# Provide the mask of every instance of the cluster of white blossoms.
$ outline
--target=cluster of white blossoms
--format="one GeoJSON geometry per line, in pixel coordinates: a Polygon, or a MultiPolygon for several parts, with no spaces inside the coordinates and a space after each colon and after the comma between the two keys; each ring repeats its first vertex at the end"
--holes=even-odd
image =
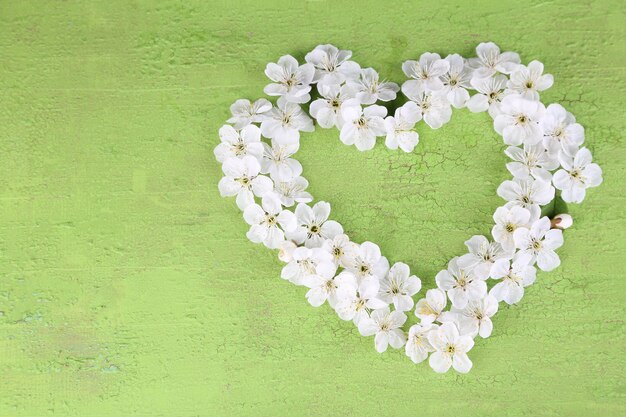
{"type": "Polygon", "coordinates": [[[415,364],[428,358],[435,372],[445,372],[451,367],[464,374],[473,366],[467,355],[476,337],[487,338],[493,333],[492,319],[500,302],[515,304],[523,297],[525,288],[535,282],[536,268],[549,272],[561,263],[556,251],[563,243],[562,230],[572,225],[571,216],[541,217],[541,207],[552,203],[557,189],[565,202],[580,203],[587,189],[602,183],[602,172],[584,146],[584,129],[560,104],[543,105],[539,95],[554,83],[538,60],[522,66],[518,53],[503,52],[492,42],[478,44],[475,58],[466,59],[456,54],[442,58],[436,53],[423,53],[418,60],[405,61],[401,67],[409,79],[401,86],[380,78],[379,73],[350,60],[352,53],[322,44],[306,55],[303,65],[289,54],[266,66],[265,73],[271,82],[263,92],[278,99],[274,104],[262,98],[254,102],[238,99],[231,107],[232,116],[219,131],[221,142],[215,149],[216,159],[221,162],[224,176],[219,183],[221,196],[234,196],[250,228],[246,236],[252,241],[279,250],[279,259],[286,263],[280,277],[308,289],[305,297],[313,307],[328,303],[341,319],[354,322],[362,336],[373,336],[377,352],[405,347],[406,354],[415,364]],[[313,132],[314,120],[323,128],[337,127],[341,141],[362,151],[373,148],[378,137],[385,136],[386,147],[411,152],[420,140],[414,126],[422,121],[435,130],[449,121],[453,107],[478,112],[487,111],[507,147],[504,153],[512,160],[505,165],[514,178],[503,182],[496,191],[506,202],[495,210],[491,237],[474,236],[465,242],[469,252],[453,259],[435,278],[437,286],[416,302],[413,297],[421,290],[421,282],[403,262],[391,265],[375,243],[353,243],[338,222],[330,219],[330,204],[322,201],[313,205],[301,164],[294,157],[300,146],[300,132],[313,132]],[[400,90],[409,100],[389,116],[386,108],[374,103],[395,100],[400,90]],[[410,311],[419,319],[419,323],[403,329],[410,311]],[[301,106],[310,102],[314,85],[318,96],[306,109],[301,106]]]}

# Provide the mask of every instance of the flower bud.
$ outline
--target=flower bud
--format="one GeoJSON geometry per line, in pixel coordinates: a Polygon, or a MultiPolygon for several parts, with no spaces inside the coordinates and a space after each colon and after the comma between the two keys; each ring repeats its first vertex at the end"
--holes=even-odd
{"type": "Polygon", "coordinates": [[[287,240],[282,242],[279,248],[279,252],[278,256],[279,260],[284,261],[282,262],[289,263],[292,259],[292,254],[295,249],[296,249],[297,245],[293,242],[289,240],[287,240]]]}
{"type": "Polygon", "coordinates": [[[551,228],[556,228],[564,230],[572,226],[573,222],[573,221],[572,217],[568,214],[560,214],[556,216],[551,220],[551,228]]]}

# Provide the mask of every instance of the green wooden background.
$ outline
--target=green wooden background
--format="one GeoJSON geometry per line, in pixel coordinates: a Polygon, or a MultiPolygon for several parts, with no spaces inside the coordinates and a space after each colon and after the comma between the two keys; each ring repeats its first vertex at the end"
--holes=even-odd
{"type": "MultiPolygon", "coordinates": [[[[407,2],[267,1],[50,1],[0,0],[0,417],[89,416],[621,416],[626,415],[624,311],[626,286],[624,99],[626,90],[625,9],[621,0],[606,0],[407,2]],[[211,156],[219,128],[228,115],[228,105],[239,97],[261,97],[265,64],[289,52],[300,59],[317,44],[330,42],[353,51],[356,61],[402,83],[401,62],[427,51],[471,55],[476,44],[487,39],[520,53],[525,62],[539,58],[556,82],[543,98],[564,104],[586,128],[587,144],[604,170],[605,182],[579,206],[569,206],[576,225],[566,232],[560,269],[542,274],[519,306],[500,308],[492,338],[478,341],[471,355],[475,367],[469,375],[432,373],[427,364],[413,365],[400,350],[377,355],[371,338],[362,338],[351,324],[339,320],[327,306],[314,310],[304,299],[305,290],[282,281],[276,253],[247,242],[245,225],[232,199],[220,199],[216,188],[221,169],[211,156]]],[[[448,259],[463,252],[463,241],[472,235],[489,233],[493,209],[501,203],[494,190],[507,176],[503,146],[486,115],[459,110],[448,125],[435,132],[421,125],[421,142],[414,154],[395,153],[380,145],[366,154],[341,144],[334,130],[304,135],[300,155],[313,195],[333,203],[333,215],[356,241],[374,240],[392,262],[406,261],[429,288],[448,259]]]]}

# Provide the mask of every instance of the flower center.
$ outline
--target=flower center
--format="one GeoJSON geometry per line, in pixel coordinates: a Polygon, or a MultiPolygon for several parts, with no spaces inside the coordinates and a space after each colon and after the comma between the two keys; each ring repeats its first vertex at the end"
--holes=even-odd
{"type": "Polygon", "coordinates": [[[517,120],[519,124],[525,124],[528,120],[528,119],[525,115],[522,115],[518,116],[517,120]]]}
{"type": "Polygon", "coordinates": [[[246,149],[245,145],[243,142],[239,142],[235,145],[234,146],[234,151],[235,155],[240,156],[244,154],[246,149]]]}
{"type": "Polygon", "coordinates": [[[309,230],[310,230],[311,233],[315,234],[319,233],[320,229],[318,225],[312,224],[314,225],[311,225],[309,230]]]}
{"type": "Polygon", "coordinates": [[[333,255],[338,258],[339,257],[343,255],[343,252],[340,247],[335,247],[333,250],[333,255]]]}
{"type": "Polygon", "coordinates": [[[445,347],[445,352],[449,354],[454,354],[456,350],[455,346],[451,344],[448,344],[446,348],[445,347]]]}
{"type": "Polygon", "coordinates": [[[530,89],[533,88],[533,84],[534,85],[532,81],[527,81],[526,84],[526,88],[530,89]]]}
{"type": "Polygon", "coordinates": [[[366,274],[368,273],[370,269],[368,265],[364,264],[361,264],[360,269],[359,269],[362,274],[366,274]]]}
{"type": "Polygon", "coordinates": [[[249,177],[245,176],[243,177],[237,178],[234,180],[238,182],[244,187],[249,188],[250,184],[251,181],[249,177]]]}
{"type": "Polygon", "coordinates": [[[537,240],[533,240],[532,244],[532,248],[536,251],[540,250],[542,246],[541,242],[537,240]]]}
{"type": "Polygon", "coordinates": [[[515,227],[512,223],[508,223],[505,227],[505,230],[509,233],[510,233],[514,232],[515,228],[515,227]]]}
{"type": "Polygon", "coordinates": [[[266,217],[266,221],[269,226],[271,227],[276,225],[276,217],[272,215],[267,215],[266,217]]]}
{"type": "Polygon", "coordinates": [[[339,100],[335,99],[332,99],[330,102],[331,107],[335,108],[339,108],[340,107],[340,103],[339,100]]]}
{"type": "Polygon", "coordinates": [[[365,126],[366,126],[367,122],[365,118],[361,117],[358,120],[357,118],[356,124],[361,128],[365,126]]]}

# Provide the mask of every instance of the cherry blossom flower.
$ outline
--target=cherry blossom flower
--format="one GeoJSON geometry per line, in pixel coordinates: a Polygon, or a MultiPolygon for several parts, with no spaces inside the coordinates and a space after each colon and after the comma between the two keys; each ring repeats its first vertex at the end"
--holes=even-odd
{"type": "Polygon", "coordinates": [[[359,332],[364,336],[370,336],[375,335],[375,345],[376,349],[379,353],[386,352],[388,344],[397,349],[405,345],[406,339],[404,333],[400,328],[407,319],[406,315],[399,311],[390,312],[388,306],[372,311],[371,317],[362,319],[358,325],[359,332]]]}
{"type": "Polygon", "coordinates": [[[290,157],[297,152],[299,145],[298,143],[282,145],[273,140],[271,146],[264,142],[262,145],[264,149],[263,158],[261,161],[261,172],[265,174],[269,174],[274,182],[284,182],[289,181],[299,176],[302,172],[302,167],[299,161],[290,157]]]}
{"type": "Polygon", "coordinates": [[[415,315],[420,319],[422,324],[429,324],[439,319],[447,303],[446,293],[438,288],[427,290],[425,298],[420,299],[416,304],[415,315]]]}
{"type": "Polygon", "coordinates": [[[482,79],[491,77],[498,72],[505,74],[509,74],[517,68],[521,61],[519,55],[513,52],[507,52],[501,53],[499,47],[491,41],[486,43],[480,43],[476,48],[477,58],[470,58],[468,61],[469,66],[474,69],[473,78],[482,79]]]}
{"type": "Polygon", "coordinates": [[[501,101],[510,93],[505,91],[507,80],[506,76],[499,74],[492,77],[476,79],[472,78],[471,83],[472,87],[478,92],[472,96],[467,103],[467,108],[473,113],[487,111],[492,118],[494,118],[502,113],[500,109],[501,101]]]}
{"type": "Polygon", "coordinates": [[[325,240],[321,247],[324,250],[331,254],[335,262],[338,266],[345,267],[354,256],[358,246],[356,243],[350,241],[347,235],[343,234],[337,234],[334,238],[325,240]]]}
{"type": "Polygon", "coordinates": [[[279,200],[274,194],[266,194],[262,199],[262,205],[251,204],[246,207],[243,213],[244,220],[251,226],[246,236],[254,243],[262,243],[269,248],[278,248],[284,240],[284,231],[289,231],[294,229],[296,225],[295,215],[290,210],[283,210],[279,200]]]}
{"type": "Polygon", "coordinates": [[[453,306],[457,308],[464,308],[470,300],[476,300],[482,298],[487,292],[487,286],[484,280],[476,276],[473,271],[464,269],[459,266],[459,258],[455,257],[449,262],[447,270],[440,271],[437,275],[435,279],[438,287],[446,292],[453,306]]]}
{"type": "Polygon", "coordinates": [[[395,310],[402,311],[412,310],[414,303],[412,296],[421,290],[421,281],[417,276],[413,275],[409,276],[410,272],[408,265],[397,261],[389,270],[385,278],[380,283],[380,298],[385,302],[394,304],[395,310]]]}
{"type": "Polygon", "coordinates": [[[458,263],[459,267],[465,270],[472,270],[473,274],[480,279],[484,280],[490,277],[494,262],[500,259],[509,259],[513,256],[512,251],[505,251],[499,242],[489,242],[486,237],[479,235],[475,235],[464,243],[470,252],[458,258],[458,263]]]}
{"type": "Polygon", "coordinates": [[[483,338],[487,338],[491,335],[493,328],[493,324],[491,318],[498,311],[498,300],[490,295],[485,295],[482,299],[469,301],[465,308],[459,309],[453,307],[451,311],[455,318],[461,333],[474,337],[478,335],[483,338]]]}
{"type": "Polygon", "coordinates": [[[351,99],[349,104],[342,108],[341,114],[345,122],[341,129],[340,136],[341,141],[347,145],[355,145],[358,150],[363,151],[372,149],[375,144],[377,136],[383,136],[386,132],[383,118],[387,115],[387,111],[385,107],[376,105],[369,106],[364,109],[355,101],[357,99],[351,99]]]}
{"type": "Polygon", "coordinates": [[[535,144],[541,141],[543,137],[543,132],[539,126],[539,122],[545,111],[544,105],[538,101],[529,100],[515,94],[512,94],[505,97],[500,104],[500,109],[501,113],[494,119],[494,127],[497,133],[502,134],[505,144],[517,146],[523,143],[528,144],[535,144]]]}
{"type": "Polygon", "coordinates": [[[456,108],[464,108],[470,97],[467,89],[471,87],[471,71],[465,64],[464,58],[457,54],[447,55],[445,59],[449,64],[449,70],[440,77],[443,83],[443,93],[445,93],[447,100],[456,108]]]}
{"type": "MultiPolygon", "coordinates": [[[[527,209],[516,205],[509,207],[501,207],[497,208],[493,216],[495,224],[492,229],[491,233],[495,241],[501,244],[503,249],[507,251],[513,251],[515,247],[513,236],[514,231],[521,227],[529,227],[531,222],[536,219],[531,219],[531,212],[527,209]]],[[[492,267],[492,275],[494,271],[492,267]]]]}
{"type": "Polygon", "coordinates": [[[232,123],[234,128],[238,130],[252,123],[258,123],[262,122],[265,113],[266,113],[272,108],[272,104],[267,99],[261,98],[252,103],[246,99],[241,99],[237,100],[230,106],[230,110],[233,116],[227,120],[228,123],[232,123]]]}
{"type": "Polygon", "coordinates": [[[543,143],[550,153],[557,155],[561,149],[568,155],[573,156],[584,141],[584,128],[580,124],[576,123],[575,117],[564,109],[560,104],[549,104],[544,115],[539,122],[543,133],[543,143]]]}
{"type": "Polygon", "coordinates": [[[268,63],[265,70],[266,76],[275,82],[269,84],[264,88],[264,92],[271,96],[282,96],[287,102],[296,103],[304,103],[309,102],[310,98],[311,83],[315,74],[315,67],[310,63],[299,65],[297,60],[288,54],[279,58],[278,63],[268,63]]]}
{"type": "Polygon", "coordinates": [[[431,345],[435,350],[430,356],[429,363],[433,370],[438,373],[446,373],[452,366],[457,372],[466,373],[472,368],[472,363],[466,353],[475,345],[473,339],[467,335],[460,335],[457,326],[451,322],[446,322],[434,330],[428,333],[428,339],[431,345]]]}
{"type": "Polygon", "coordinates": [[[374,104],[377,100],[386,101],[390,101],[395,99],[397,93],[400,89],[398,85],[392,82],[382,81],[379,79],[379,75],[373,68],[366,68],[361,70],[359,78],[352,80],[348,80],[346,84],[355,94],[356,99],[362,104],[374,104]]]}
{"type": "Polygon", "coordinates": [[[531,218],[538,218],[540,211],[540,206],[546,205],[554,199],[555,191],[551,184],[540,180],[534,180],[530,178],[524,180],[519,179],[507,180],[500,184],[497,190],[497,194],[504,199],[508,201],[505,206],[510,209],[513,206],[519,206],[528,209],[531,213],[531,218]]]}
{"type": "Polygon", "coordinates": [[[354,97],[354,93],[347,85],[329,84],[320,81],[317,88],[322,98],[314,100],[311,104],[310,109],[310,113],[317,121],[320,126],[324,128],[328,128],[336,126],[340,129],[345,124],[341,115],[341,111],[345,102],[354,97]]]}
{"type": "Polygon", "coordinates": [[[450,104],[442,91],[434,92],[425,91],[422,87],[405,83],[402,87],[403,94],[412,101],[415,102],[425,122],[433,129],[439,128],[449,121],[452,113],[450,104]]]}
{"type": "Polygon", "coordinates": [[[311,249],[299,246],[291,252],[291,260],[283,268],[281,272],[281,278],[285,279],[297,285],[303,285],[308,277],[316,273],[316,269],[318,265],[325,263],[333,264],[332,257],[326,252],[319,248],[315,248],[311,249]]]}
{"type": "Polygon", "coordinates": [[[385,144],[388,148],[394,150],[399,147],[406,152],[412,152],[419,141],[419,135],[414,129],[415,124],[423,117],[415,102],[409,101],[402,106],[396,109],[394,116],[388,116],[385,120],[385,126],[387,133],[385,144]]]}
{"type": "Polygon", "coordinates": [[[531,225],[530,229],[526,228],[519,228],[514,233],[514,237],[515,245],[519,250],[516,255],[517,257],[527,254],[531,256],[532,262],[536,261],[539,268],[544,271],[551,271],[560,265],[560,259],[554,250],[563,245],[562,229],[551,229],[550,220],[548,217],[543,217],[531,225]]]}
{"type": "Polygon", "coordinates": [[[405,82],[403,86],[403,92],[405,87],[413,90],[418,89],[425,91],[430,91],[441,90],[443,87],[443,83],[440,77],[444,75],[450,68],[450,64],[448,61],[441,59],[440,55],[436,53],[427,53],[420,55],[419,61],[411,60],[403,62],[402,69],[406,76],[414,79],[405,82]]]}
{"type": "Polygon", "coordinates": [[[219,135],[221,143],[216,146],[214,150],[214,155],[219,162],[223,162],[227,159],[233,157],[242,157],[248,155],[261,159],[263,152],[263,147],[260,138],[260,129],[254,125],[248,125],[242,128],[239,132],[229,125],[224,125],[219,130],[219,135]]]}
{"type": "Polygon", "coordinates": [[[328,304],[334,308],[338,299],[342,299],[342,293],[351,291],[343,280],[335,280],[336,266],[332,263],[325,262],[316,266],[315,270],[315,274],[307,276],[303,281],[304,285],[310,288],[306,295],[307,299],[312,306],[318,307],[328,300],[328,304]]]}
{"type": "Polygon", "coordinates": [[[541,62],[534,60],[529,63],[528,66],[520,65],[511,73],[510,78],[506,87],[514,93],[518,94],[527,99],[532,100],[539,100],[539,91],[543,91],[549,88],[553,85],[554,80],[552,74],[543,74],[544,67],[541,62]]]}
{"type": "Polygon", "coordinates": [[[335,84],[339,84],[349,79],[353,79],[359,76],[360,66],[355,62],[349,60],[353,53],[348,50],[340,50],[334,46],[326,44],[327,45],[319,45],[312,51],[306,54],[305,61],[313,65],[315,69],[315,73],[312,81],[313,83],[324,82],[335,84]]]}
{"type": "Polygon", "coordinates": [[[576,153],[574,157],[570,157],[563,152],[560,153],[559,158],[562,169],[559,169],[554,175],[553,182],[556,188],[562,191],[561,196],[565,202],[580,203],[585,197],[587,188],[595,187],[601,184],[603,180],[601,168],[596,164],[591,162],[592,158],[591,152],[587,148],[583,147],[576,153]]]}
{"type": "Polygon", "coordinates": [[[515,146],[510,146],[505,150],[505,154],[510,157],[513,161],[506,164],[507,168],[515,178],[526,179],[531,176],[545,182],[550,183],[552,179],[551,171],[557,168],[559,164],[556,158],[549,154],[541,142],[534,145],[524,144],[523,149],[515,146]]]}
{"type": "Polygon", "coordinates": [[[320,201],[311,207],[303,203],[299,203],[296,208],[295,213],[297,220],[297,227],[286,235],[297,244],[303,244],[308,248],[320,247],[326,239],[331,239],[338,235],[343,233],[343,228],[339,223],[333,220],[327,220],[330,213],[330,204],[326,202],[320,201]]]}
{"type": "Polygon", "coordinates": [[[503,301],[509,305],[518,303],[524,295],[524,288],[533,284],[536,278],[536,269],[531,265],[532,257],[529,253],[525,255],[517,256],[514,261],[506,260],[498,260],[494,266],[493,273],[493,279],[502,279],[488,292],[499,301],[503,301]]]}
{"type": "Polygon", "coordinates": [[[258,161],[255,157],[247,155],[241,158],[234,157],[226,159],[223,164],[222,169],[225,176],[219,181],[218,186],[221,196],[236,196],[236,202],[238,207],[243,210],[249,205],[254,203],[254,196],[262,197],[267,193],[271,192],[273,188],[273,184],[271,179],[263,175],[259,175],[261,167],[258,161]]]}
{"type": "Polygon", "coordinates": [[[286,101],[281,97],[277,102],[277,106],[271,109],[261,123],[261,132],[263,136],[274,140],[279,144],[287,145],[290,144],[298,144],[300,137],[300,131],[307,132],[315,131],[312,119],[304,112],[298,104],[291,103],[286,101]]]}
{"type": "Polygon", "coordinates": [[[389,262],[381,253],[380,248],[374,243],[366,241],[360,245],[352,252],[352,256],[348,259],[345,268],[353,272],[359,284],[365,280],[373,282],[378,292],[379,286],[379,282],[387,273],[389,269],[389,262]]]}
{"type": "Polygon", "coordinates": [[[290,207],[297,203],[310,203],[313,199],[311,194],[305,191],[309,184],[307,180],[303,177],[299,176],[287,181],[275,182],[275,191],[279,197],[283,206],[290,207]]]}
{"type": "Polygon", "coordinates": [[[405,353],[415,364],[419,363],[423,361],[427,358],[429,353],[435,351],[428,339],[428,332],[438,329],[438,326],[431,324],[414,324],[409,330],[408,335],[408,339],[405,346],[405,353]]]}
{"type": "Polygon", "coordinates": [[[334,308],[341,320],[352,320],[356,326],[363,320],[369,317],[369,311],[386,307],[386,303],[377,297],[379,285],[376,280],[363,279],[359,284],[354,274],[350,271],[344,270],[334,279],[340,282],[344,289],[334,308]]]}

